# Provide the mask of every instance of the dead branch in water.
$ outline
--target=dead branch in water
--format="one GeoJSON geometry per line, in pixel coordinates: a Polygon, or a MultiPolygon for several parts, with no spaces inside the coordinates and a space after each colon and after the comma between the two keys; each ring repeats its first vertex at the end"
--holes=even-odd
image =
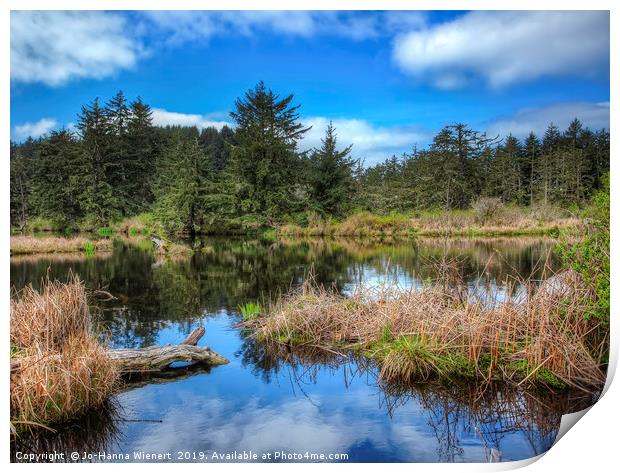
{"type": "MultiPolygon", "coordinates": [[[[198,327],[185,340],[178,345],[155,346],[133,349],[114,349],[106,351],[107,358],[114,361],[119,371],[124,374],[129,373],[145,373],[162,370],[176,362],[197,363],[212,366],[227,364],[228,360],[207,347],[199,347],[195,346],[205,333],[204,327],[198,327]]],[[[42,361],[42,359],[32,360],[21,358],[11,359],[11,373],[16,372],[32,364],[42,361]]],[[[61,358],[60,353],[46,356],[48,362],[50,357],[61,358]]]]}

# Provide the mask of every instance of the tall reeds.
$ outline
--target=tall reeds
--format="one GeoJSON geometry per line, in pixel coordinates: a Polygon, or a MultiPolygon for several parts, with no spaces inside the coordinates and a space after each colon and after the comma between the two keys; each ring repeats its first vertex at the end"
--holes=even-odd
{"type": "Polygon", "coordinates": [[[91,241],[83,237],[75,237],[69,238],[49,236],[44,237],[24,236],[11,236],[10,241],[10,247],[11,255],[26,254],[55,253],[89,252],[98,251],[111,251],[113,243],[111,239],[103,239],[91,241]]]}
{"type": "Polygon", "coordinates": [[[267,311],[267,315],[245,323],[258,339],[291,345],[323,347],[330,350],[353,351],[363,354],[379,363],[384,381],[423,380],[438,376],[501,379],[520,384],[543,384],[553,388],[571,386],[589,390],[603,386],[606,372],[602,369],[600,344],[607,339],[598,322],[584,318],[591,291],[576,274],[571,272],[562,277],[560,290],[551,283],[538,288],[533,281],[523,281],[518,294],[509,288],[493,296],[468,293],[437,281],[421,290],[407,289],[389,283],[376,287],[359,287],[349,296],[345,297],[332,288],[324,288],[309,278],[301,288],[274,302],[267,311]],[[599,343],[592,341],[598,336],[599,343]]]}
{"type": "Polygon", "coordinates": [[[11,354],[11,379],[10,394],[11,424],[14,432],[50,426],[73,418],[103,404],[115,388],[118,376],[115,366],[106,356],[105,348],[100,344],[93,330],[93,321],[89,310],[87,293],[81,281],[72,275],[68,283],[45,280],[39,292],[28,285],[19,292],[13,291],[11,299],[11,323],[10,332],[11,354]]]}
{"type": "Polygon", "coordinates": [[[491,215],[483,214],[475,210],[426,212],[414,214],[400,214],[378,215],[367,212],[354,213],[342,221],[326,221],[315,218],[310,221],[306,227],[293,224],[284,225],[278,229],[279,234],[286,236],[338,236],[383,238],[387,237],[400,238],[416,236],[499,236],[554,235],[561,229],[575,229],[583,226],[583,222],[577,218],[561,216],[549,220],[536,213],[517,208],[505,207],[491,215]]]}

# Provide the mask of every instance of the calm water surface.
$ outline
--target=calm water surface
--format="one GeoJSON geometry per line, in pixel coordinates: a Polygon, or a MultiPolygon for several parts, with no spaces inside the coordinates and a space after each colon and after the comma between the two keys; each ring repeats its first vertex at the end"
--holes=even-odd
{"type": "Polygon", "coordinates": [[[562,414],[582,409],[590,401],[570,394],[555,395],[526,393],[505,388],[425,384],[404,387],[384,386],[378,383],[375,367],[323,353],[274,353],[248,339],[234,325],[239,321],[238,306],[249,301],[264,300],[301,283],[312,266],[318,282],[334,285],[345,294],[361,283],[373,285],[393,280],[405,287],[416,287],[436,277],[436,259],[459,257],[470,289],[491,288],[500,294],[506,282],[525,276],[542,277],[544,264],[557,267],[552,241],[523,239],[487,240],[423,240],[401,244],[367,245],[356,242],[295,241],[278,243],[230,239],[209,239],[198,243],[194,257],[175,261],[158,259],[146,250],[116,242],[113,253],[87,258],[76,256],[11,258],[11,282],[17,289],[31,282],[35,287],[44,275],[64,280],[70,270],[79,275],[90,289],[102,289],[114,294],[116,300],[98,303],[101,321],[114,347],[136,347],[179,342],[193,329],[203,324],[207,333],[201,341],[229,359],[230,364],[209,370],[180,368],[171,376],[132,386],[112,399],[109,410],[94,414],[52,436],[44,435],[12,446],[12,450],[83,452],[112,456],[88,458],[94,461],[133,461],[134,452],[170,453],[175,461],[183,451],[186,461],[214,460],[212,454],[250,453],[261,454],[310,454],[347,454],[347,461],[401,462],[458,462],[511,461],[535,456],[549,449],[555,438],[562,414]]]}

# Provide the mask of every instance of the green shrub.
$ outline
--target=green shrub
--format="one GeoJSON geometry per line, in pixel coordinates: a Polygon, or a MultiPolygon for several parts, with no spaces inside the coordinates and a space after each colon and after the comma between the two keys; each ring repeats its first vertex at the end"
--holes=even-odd
{"type": "Polygon", "coordinates": [[[582,241],[570,245],[566,243],[559,244],[559,251],[565,265],[580,274],[584,279],[594,290],[595,296],[585,317],[595,317],[608,323],[610,314],[610,192],[609,173],[604,177],[604,188],[593,196],[592,205],[587,213],[590,223],[587,237],[582,241]]]}

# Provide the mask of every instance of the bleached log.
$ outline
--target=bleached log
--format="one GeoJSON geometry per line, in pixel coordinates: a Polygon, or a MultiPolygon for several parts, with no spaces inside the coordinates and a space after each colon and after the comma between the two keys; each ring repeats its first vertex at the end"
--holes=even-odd
{"type": "Polygon", "coordinates": [[[198,328],[191,332],[185,340],[180,343],[182,345],[190,345],[195,346],[205,333],[205,331],[204,327],[198,327],[198,328]]]}
{"type": "MultiPolygon", "coordinates": [[[[154,346],[135,349],[113,349],[107,350],[107,356],[112,360],[117,363],[120,371],[125,374],[138,373],[148,374],[150,372],[161,371],[169,367],[174,362],[184,362],[194,364],[200,364],[204,366],[216,366],[230,363],[227,359],[207,347],[201,347],[195,346],[205,333],[204,327],[199,327],[192,332],[180,345],[154,346]]],[[[21,358],[11,360],[11,373],[18,371],[27,363],[21,358]]],[[[29,360],[35,363],[41,360],[29,360]]],[[[58,358],[62,355],[51,355],[58,358]]]]}
{"type": "Polygon", "coordinates": [[[168,367],[175,362],[200,363],[212,366],[227,364],[228,360],[207,347],[199,347],[188,345],[169,345],[165,346],[153,346],[145,348],[133,349],[117,349],[108,351],[108,357],[118,363],[120,371],[124,373],[158,371],[168,367]]]}
{"type": "Polygon", "coordinates": [[[130,373],[160,371],[177,362],[183,362],[213,366],[228,364],[228,360],[207,347],[199,347],[195,346],[205,333],[204,327],[198,327],[184,340],[178,345],[154,346],[136,349],[117,349],[108,351],[108,356],[119,364],[120,370],[124,373],[130,373]]]}

